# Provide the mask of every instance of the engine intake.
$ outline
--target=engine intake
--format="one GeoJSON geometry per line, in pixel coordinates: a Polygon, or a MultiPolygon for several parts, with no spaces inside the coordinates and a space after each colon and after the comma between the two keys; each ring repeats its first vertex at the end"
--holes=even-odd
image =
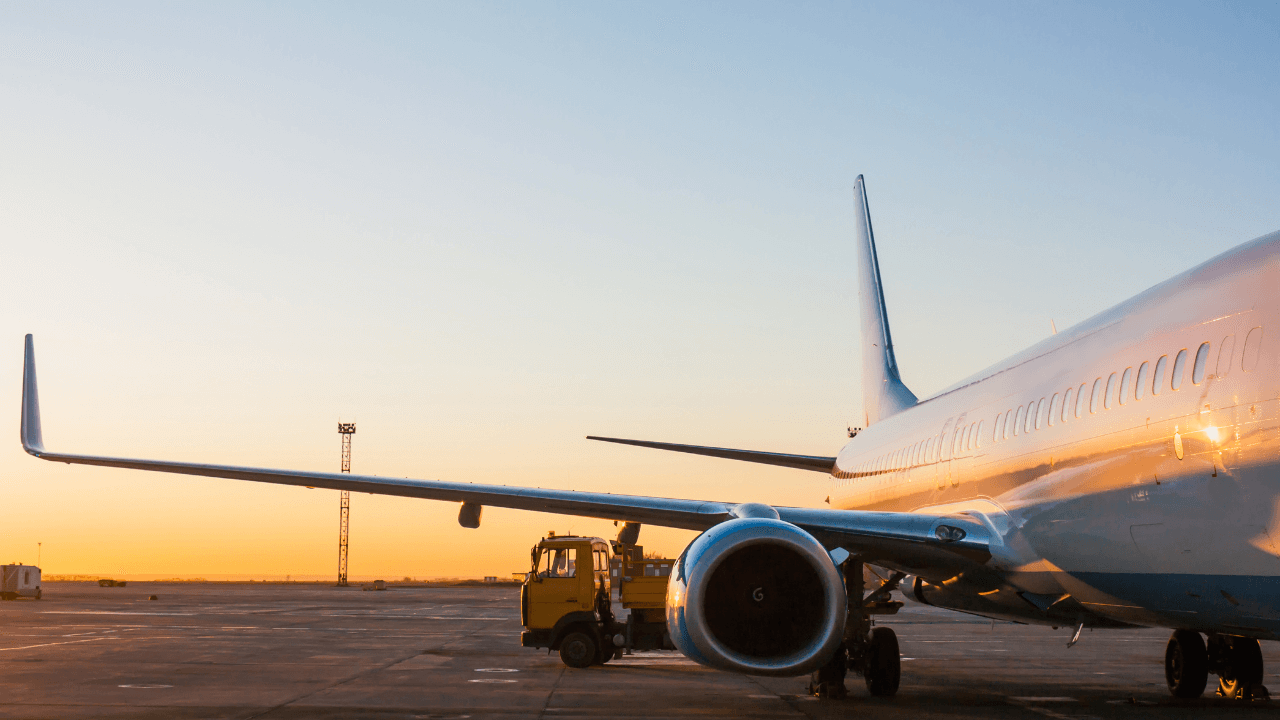
{"type": "Polygon", "coordinates": [[[673,642],[686,656],[710,667],[756,675],[794,676],[809,673],[827,661],[842,640],[847,607],[843,580],[829,554],[815,538],[791,523],[769,518],[744,518],[727,521],[698,536],[677,560],[668,584],[667,619],[673,642]]]}

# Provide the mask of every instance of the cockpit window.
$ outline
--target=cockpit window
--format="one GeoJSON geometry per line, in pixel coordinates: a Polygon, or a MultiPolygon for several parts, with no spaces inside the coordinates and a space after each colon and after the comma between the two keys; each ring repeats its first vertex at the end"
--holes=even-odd
{"type": "Polygon", "coordinates": [[[1102,382],[1102,378],[1097,378],[1093,384],[1092,393],[1090,401],[1090,414],[1095,413],[1098,411],[1101,398],[1102,382]]]}
{"type": "Polygon", "coordinates": [[[1135,399],[1140,400],[1145,396],[1146,388],[1146,380],[1150,363],[1144,361],[1139,367],[1134,387],[1135,393],[1135,399]]]}
{"type": "Polygon", "coordinates": [[[1198,349],[1193,368],[1192,377],[1193,384],[1200,384],[1204,379],[1206,366],[1210,348],[1210,343],[1205,342],[1198,349]]]}
{"type": "Polygon", "coordinates": [[[1123,405],[1127,402],[1131,376],[1132,376],[1132,367],[1124,369],[1118,391],[1117,398],[1119,403],[1123,405]]]}
{"type": "Polygon", "coordinates": [[[1167,362],[1167,355],[1159,358],[1156,364],[1152,379],[1151,390],[1152,395],[1159,395],[1163,388],[1167,362]]]}
{"type": "Polygon", "coordinates": [[[1115,389],[1117,377],[1117,373],[1112,373],[1107,380],[1106,389],[1106,393],[1103,398],[1103,405],[1104,409],[1110,409],[1114,395],[1115,397],[1115,389]]]}

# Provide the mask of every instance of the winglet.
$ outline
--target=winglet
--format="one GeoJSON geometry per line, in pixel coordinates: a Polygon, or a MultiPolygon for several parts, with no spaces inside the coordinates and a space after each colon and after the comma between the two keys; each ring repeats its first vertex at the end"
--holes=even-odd
{"type": "Polygon", "coordinates": [[[20,435],[24,450],[30,454],[39,457],[44,453],[37,386],[33,339],[31,333],[25,336],[25,350],[20,435]]]}
{"type": "Polygon", "coordinates": [[[859,175],[855,182],[854,194],[857,207],[859,297],[862,331],[862,385],[865,416],[864,427],[889,417],[918,403],[918,399],[901,381],[895,359],[882,287],[863,176],[859,175]]]}

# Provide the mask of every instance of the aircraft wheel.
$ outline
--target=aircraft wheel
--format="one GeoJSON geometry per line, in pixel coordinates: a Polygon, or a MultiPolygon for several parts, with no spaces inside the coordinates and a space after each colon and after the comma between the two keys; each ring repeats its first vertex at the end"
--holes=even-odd
{"type": "Polygon", "coordinates": [[[1198,632],[1187,630],[1176,630],[1171,637],[1166,650],[1165,665],[1166,680],[1171,693],[1176,697],[1184,699],[1199,698],[1203,693],[1208,679],[1208,658],[1206,648],[1203,640],[1198,632]]]}
{"type": "Polygon", "coordinates": [[[887,627],[876,627],[870,633],[867,649],[867,660],[864,677],[868,690],[873,696],[890,697],[897,693],[900,682],[901,661],[898,641],[893,630],[887,627]]]}
{"type": "Polygon", "coordinates": [[[577,631],[568,634],[561,641],[559,651],[560,656],[565,665],[574,668],[587,668],[597,660],[597,650],[595,641],[587,634],[583,632],[577,631]]]}
{"type": "Polygon", "coordinates": [[[1226,638],[1227,643],[1225,663],[1220,676],[1218,695],[1233,699],[1237,698],[1252,699],[1255,694],[1255,688],[1261,688],[1264,672],[1264,663],[1259,643],[1256,639],[1237,637],[1226,638]]]}

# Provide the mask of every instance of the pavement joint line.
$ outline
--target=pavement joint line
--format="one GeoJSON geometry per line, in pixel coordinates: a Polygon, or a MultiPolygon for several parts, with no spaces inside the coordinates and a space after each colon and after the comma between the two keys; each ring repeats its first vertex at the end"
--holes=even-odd
{"type": "MultiPolygon", "coordinates": [[[[337,681],[299,695],[253,715],[247,716],[244,720],[255,720],[307,698],[339,687],[362,677],[385,670],[424,653],[420,649],[411,654],[394,660],[350,675],[337,681]]],[[[462,642],[469,639],[479,631],[478,628],[458,638],[453,642],[462,642]]],[[[278,628],[282,629],[310,629],[308,628],[278,628]]],[[[446,643],[440,647],[446,647],[453,643],[446,643]]]]}
{"type": "Polygon", "coordinates": [[[568,668],[561,666],[552,685],[548,692],[542,708],[537,717],[540,720],[545,717],[548,712],[554,710],[550,708],[552,700],[568,668]]]}
{"type": "MultiPolygon", "coordinates": [[[[765,686],[754,676],[743,676],[749,683],[754,685],[762,691],[762,695],[766,694],[781,701],[790,709],[797,714],[801,716],[807,717],[805,713],[787,696],[780,695],[771,691],[765,686]]],[[[748,697],[763,699],[762,696],[752,695],[748,697]]]]}
{"type": "Polygon", "coordinates": [[[13,651],[61,645],[65,645],[98,641],[107,640],[113,640],[118,638],[97,637],[71,641],[39,644],[19,647],[7,648],[0,648],[0,652],[7,651],[13,651]]]}

